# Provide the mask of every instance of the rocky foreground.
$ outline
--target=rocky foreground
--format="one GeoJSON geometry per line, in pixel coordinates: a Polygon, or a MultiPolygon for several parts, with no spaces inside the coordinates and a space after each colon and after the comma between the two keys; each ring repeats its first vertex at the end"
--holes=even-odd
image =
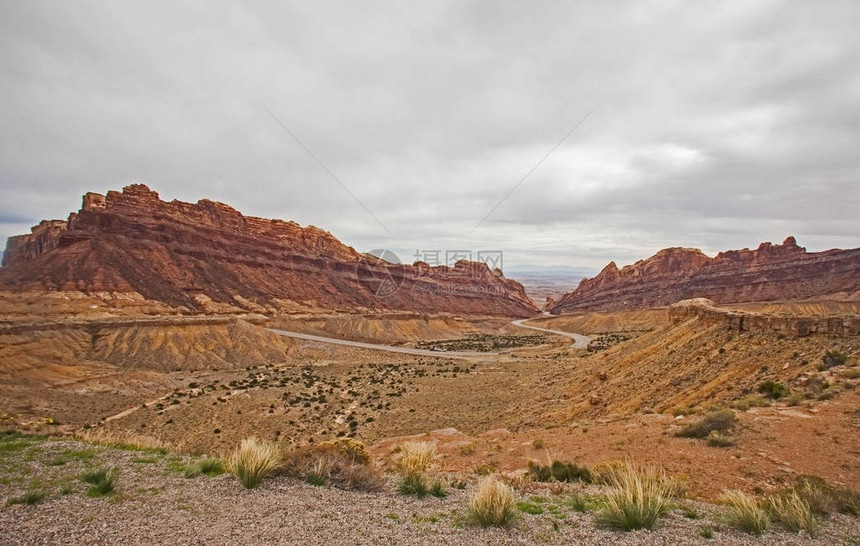
{"type": "Polygon", "coordinates": [[[573,509],[569,497],[576,491],[600,494],[600,489],[593,486],[523,484],[517,489],[520,515],[511,529],[482,528],[468,522],[463,515],[477,476],[437,475],[447,485],[461,480],[464,488],[446,487],[447,497],[418,499],[396,493],[393,475],[378,492],[344,491],[326,487],[316,487],[285,477],[270,478],[253,490],[245,490],[230,473],[211,477],[188,474],[197,459],[163,452],[100,447],[67,440],[6,439],[0,452],[0,526],[5,544],[262,544],[316,543],[321,544],[541,544],[546,543],[627,544],[853,544],[860,535],[860,519],[836,514],[829,516],[814,535],[790,533],[776,526],[758,538],[720,524],[718,506],[687,502],[661,519],[654,531],[620,532],[598,526],[592,511],[579,512],[573,509]],[[118,468],[116,491],[104,496],[91,496],[79,476],[86,468],[118,468]],[[28,488],[46,494],[31,506],[21,502],[21,496],[28,488]]]}

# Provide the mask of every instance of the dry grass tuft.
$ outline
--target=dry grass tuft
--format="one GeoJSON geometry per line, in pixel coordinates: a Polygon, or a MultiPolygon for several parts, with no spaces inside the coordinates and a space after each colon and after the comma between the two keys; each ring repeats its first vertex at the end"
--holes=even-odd
{"type": "Polygon", "coordinates": [[[499,527],[507,527],[513,524],[517,515],[513,489],[491,475],[481,479],[470,498],[467,514],[469,519],[475,523],[484,527],[494,526],[499,527]]]}
{"type": "Polygon", "coordinates": [[[726,490],[720,498],[726,507],[723,513],[723,518],[728,525],[745,532],[756,535],[760,535],[770,527],[770,518],[766,510],[760,507],[753,497],[741,491],[735,490],[726,490]]]}
{"type": "Polygon", "coordinates": [[[266,477],[272,474],[279,467],[280,459],[278,447],[272,442],[253,437],[242,440],[241,445],[234,451],[229,460],[230,469],[247,489],[251,489],[255,487],[266,477]]]}
{"type": "Polygon", "coordinates": [[[129,431],[118,432],[101,429],[88,429],[75,434],[75,437],[84,442],[92,444],[113,447],[121,449],[139,451],[154,451],[165,452],[169,449],[169,445],[156,437],[143,435],[139,435],[129,431]]]}
{"type": "Polygon", "coordinates": [[[817,522],[811,510],[809,504],[794,490],[769,498],[769,510],[775,520],[781,523],[790,530],[796,532],[804,530],[811,534],[814,533],[817,527],[817,522]]]}
{"type": "Polygon", "coordinates": [[[407,441],[400,448],[400,456],[398,460],[398,467],[405,475],[419,475],[426,471],[436,458],[436,447],[434,443],[428,442],[407,441]]]}
{"type": "Polygon", "coordinates": [[[284,458],[283,472],[287,475],[304,480],[313,485],[328,485],[342,489],[368,491],[375,491],[381,489],[382,481],[377,473],[368,464],[370,460],[363,443],[350,439],[349,442],[325,442],[319,445],[302,447],[286,454],[284,458]]]}
{"type": "Polygon", "coordinates": [[[627,462],[615,468],[610,492],[606,495],[604,508],[597,516],[598,521],[604,525],[628,531],[638,529],[653,529],[659,516],[670,510],[672,499],[680,489],[680,481],[676,478],[666,476],[660,469],[640,467],[627,462]]]}

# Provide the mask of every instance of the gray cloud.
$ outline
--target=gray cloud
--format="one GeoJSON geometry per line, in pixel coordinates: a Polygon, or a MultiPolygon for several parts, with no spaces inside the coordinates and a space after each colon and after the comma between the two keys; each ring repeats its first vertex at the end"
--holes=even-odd
{"type": "Polygon", "coordinates": [[[859,7],[853,2],[729,2],[714,4],[662,2],[632,4],[548,2],[318,3],[281,2],[207,3],[206,9],[176,2],[40,2],[0,3],[0,124],[0,186],[4,195],[0,236],[13,235],[22,223],[66,216],[86,191],[104,191],[143,181],[169,199],[221,199],[247,214],[290,219],[323,227],[359,250],[390,246],[402,254],[430,248],[505,249],[507,263],[563,264],[599,268],[610,260],[628,264],[666,246],[696,246],[710,252],[794,236],[812,250],[858,246],[860,115],[859,7]],[[395,235],[393,239],[270,118],[263,107],[272,111],[395,235]],[[596,112],[467,239],[473,226],[596,104],[596,112]]]}

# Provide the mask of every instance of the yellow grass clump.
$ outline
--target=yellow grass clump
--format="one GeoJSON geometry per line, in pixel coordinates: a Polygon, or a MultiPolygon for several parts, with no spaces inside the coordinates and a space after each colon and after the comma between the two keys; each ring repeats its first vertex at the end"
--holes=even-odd
{"type": "Polygon", "coordinates": [[[75,434],[77,438],[87,443],[129,450],[146,450],[166,452],[169,448],[168,444],[157,438],[152,436],[140,435],[126,431],[122,432],[99,429],[88,429],[75,434]]]}
{"type": "Polygon", "coordinates": [[[484,527],[496,526],[501,527],[508,527],[513,523],[516,517],[516,509],[514,499],[514,493],[512,488],[491,475],[482,478],[470,498],[467,514],[470,520],[484,527]]]}
{"type": "Polygon", "coordinates": [[[278,447],[272,442],[253,437],[242,440],[240,445],[229,458],[230,469],[247,489],[251,489],[255,487],[266,477],[273,473],[279,467],[280,459],[278,447]]]}
{"type": "Polygon", "coordinates": [[[666,476],[660,469],[639,467],[628,462],[613,466],[611,477],[611,490],[606,495],[604,508],[597,516],[598,521],[604,525],[629,531],[637,529],[653,529],[659,517],[670,510],[673,498],[681,488],[681,482],[676,478],[666,476]]]}
{"type": "Polygon", "coordinates": [[[400,446],[400,456],[398,460],[398,467],[405,475],[419,475],[426,471],[436,458],[436,447],[434,443],[428,442],[408,441],[400,446]]]}
{"type": "Polygon", "coordinates": [[[814,533],[817,526],[817,522],[808,503],[795,491],[790,491],[785,493],[774,496],[769,499],[769,508],[773,518],[781,523],[790,530],[796,532],[804,530],[811,534],[814,533]]]}
{"type": "Polygon", "coordinates": [[[721,501],[726,505],[723,516],[727,524],[735,528],[754,535],[760,535],[770,527],[770,518],[766,510],[762,509],[753,497],[739,490],[726,490],[721,497],[721,501]]]}

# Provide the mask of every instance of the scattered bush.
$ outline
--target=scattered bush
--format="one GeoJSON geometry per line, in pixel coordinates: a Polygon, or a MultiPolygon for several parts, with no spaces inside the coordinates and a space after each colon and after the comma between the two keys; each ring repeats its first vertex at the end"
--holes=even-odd
{"type": "Polygon", "coordinates": [[[549,465],[542,465],[530,461],[528,464],[528,474],[534,481],[544,482],[553,481],[564,482],[581,481],[585,483],[591,483],[592,479],[591,473],[587,467],[577,465],[576,463],[558,461],[554,461],[549,465]]]}
{"type": "Polygon", "coordinates": [[[340,438],[320,443],[321,448],[326,448],[330,446],[334,448],[341,453],[350,458],[352,463],[362,465],[367,465],[370,461],[370,456],[364,444],[360,441],[350,438],[340,438]]]}
{"type": "Polygon", "coordinates": [[[825,369],[830,368],[835,366],[844,365],[848,359],[847,355],[837,350],[828,350],[822,358],[823,368],[825,369]]]}
{"type": "Polygon", "coordinates": [[[759,386],[758,391],[765,396],[772,399],[780,399],[786,397],[791,394],[791,390],[779,383],[771,380],[763,381],[759,386]]]}
{"type": "Polygon", "coordinates": [[[773,519],[781,523],[790,530],[796,532],[804,530],[812,534],[818,525],[808,503],[795,491],[790,491],[770,498],[768,507],[773,519]]]}
{"type": "Polygon", "coordinates": [[[665,476],[660,469],[637,467],[628,462],[615,470],[612,488],[605,498],[605,506],[597,515],[597,521],[603,525],[629,531],[637,529],[653,529],[659,517],[671,508],[671,500],[675,495],[679,486],[678,480],[665,476]]]}
{"type": "Polygon", "coordinates": [[[534,449],[538,450],[543,448],[545,443],[543,438],[537,438],[533,440],[532,445],[534,449]]]}
{"type": "Polygon", "coordinates": [[[676,433],[676,436],[691,438],[705,438],[713,431],[725,432],[734,428],[737,422],[737,417],[733,411],[726,409],[710,413],[700,420],[685,427],[676,433]]]}
{"type": "Polygon", "coordinates": [[[272,442],[253,437],[244,439],[231,456],[229,462],[230,469],[234,473],[245,488],[250,489],[254,488],[266,477],[274,473],[280,462],[278,447],[272,442]]]}
{"type": "Polygon", "coordinates": [[[467,511],[468,518],[475,523],[484,527],[496,526],[501,527],[507,527],[513,524],[517,515],[514,500],[514,493],[511,487],[499,481],[493,476],[487,476],[480,480],[475,491],[471,495],[467,511]]]}
{"type": "Polygon", "coordinates": [[[750,534],[759,535],[769,528],[770,520],[767,511],[760,507],[754,498],[741,491],[735,490],[726,490],[720,499],[725,503],[726,507],[722,515],[726,523],[730,526],[750,534]]]}
{"type": "Polygon", "coordinates": [[[116,481],[118,474],[118,470],[114,468],[109,470],[103,469],[94,469],[86,471],[79,475],[80,480],[88,484],[87,495],[91,497],[97,497],[109,495],[114,491],[116,481]]]}
{"type": "Polygon", "coordinates": [[[706,440],[708,446],[713,447],[727,447],[734,446],[735,442],[733,438],[718,431],[711,431],[708,435],[706,440]]]}

